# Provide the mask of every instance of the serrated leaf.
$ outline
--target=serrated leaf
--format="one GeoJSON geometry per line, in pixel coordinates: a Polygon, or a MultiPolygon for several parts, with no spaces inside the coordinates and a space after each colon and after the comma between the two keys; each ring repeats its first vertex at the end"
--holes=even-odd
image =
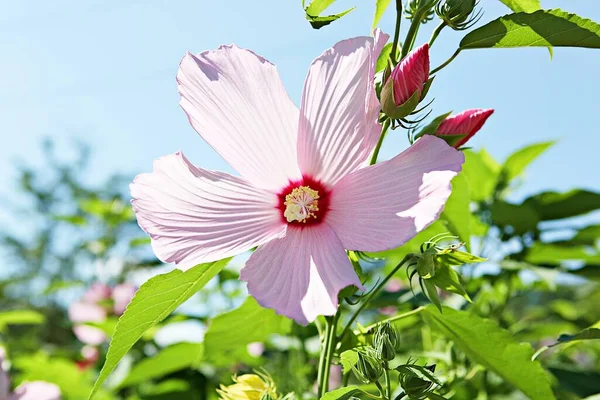
{"type": "Polygon", "coordinates": [[[376,0],[375,14],[374,17],[372,25],[372,31],[376,28],[389,5],[391,1],[392,0],[376,0]]]}
{"type": "Polygon", "coordinates": [[[353,350],[348,350],[341,353],[340,357],[340,361],[342,365],[342,369],[344,374],[351,372],[353,367],[355,366],[358,361],[358,354],[355,350],[351,349],[353,350]]]}
{"type": "Polygon", "coordinates": [[[310,14],[313,15],[318,15],[320,14],[324,11],[332,4],[337,0],[314,0],[306,7],[305,11],[310,14]]]}
{"type": "Polygon", "coordinates": [[[542,143],[537,143],[523,148],[510,155],[505,162],[502,171],[503,177],[506,181],[510,181],[522,174],[526,167],[537,158],[551,146],[555,143],[553,142],[544,142],[542,143]]]}
{"type": "Polygon", "coordinates": [[[564,193],[552,192],[545,192],[532,196],[525,200],[523,204],[533,208],[537,213],[541,220],[546,221],[573,217],[585,214],[600,208],[600,193],[584,190],[576,189],[564,193]]]}
{"type": "Polygon", "coordinates": [[[550,400],[555,399],[548,376],[538,361],[531,361],[533,350],[529,344],[515,342],[509,332],[501,328],[494,322],[464,311],[458,311],[445,307],[442,315],[430,306],[423,311],[423,318],[428,325],[448,338],[470,358],[498,375],[507,382],[519,389],[532,400],[550,400]]]}
{"type": "Polygon", "coordinates": [[[198,343],[178,343],[162,350],[152,357],[142,359],[139,363],[134,366],[124,381],[119,384],[120,389],[121,388],[137,384],[152,379],[164,376],[177,371],[195,366],[201,360],[203,345],[198,343]]]}
{"type": "Polygon", "coordinates": [[[436,271],[435,275],[432,278],[428,279],[433,282],[436,286],[443,290],[457,294],[463,297],[468,301],[471,302],[471,299],[465,289],[460,278],[460,276],[454,269],[447,265],[441,265],[436,271]]]}
{"type": "Polygon", "coordinates": [[[184,272],[176,269],[169,273],[156,276],[144,283],[137,292],[124,313],[120,318],[112,338],[105,362],[89,397],[91,399],[119,362],[131,348],[142,336],[146,331],[164,319],[179,306],[204,286],[225,267],[229,259],[198,265],[184,272]]]}
{"type": "Polygon", "coordinates": [[[246,352],[246,347],[249,343],[266,341],[272,334],[285,334],[290,331],[292,321],[284,316],[278,315],[271,309],[261,307],[254,298],[248,297],[241,307],[234,310],[220,315],[212,320],[205,335],[204,342],[204,359],[218,365],[229,365],[237,361],[240,352],[246,352]]]}
{"type": "Polygon", "coordinates": [[[329,6],[335,2],[335,0],[313,0],[309,5],[309,6],[305,8],[306,18],[314,29],[319,29],[324,26],[328,25],[332,22],[342,17],[352,11],[355,7],[349,9],[340,13],[324,16],[320,16],[321,13],[326,10],[329,6]]]}
{"type": "Polygon", "coordinates": [[[320,400],[344,400],[349,399],[355,394],[362,391],[356,386],[348,386],[331,391],[322,396],[320,400]]]}
{"type": "Polygon", "coordinates": [[[513,11],[516,12],[522,12],[531,13],[540,9],[541,8],[540,0],[499,0],[503,3],[513,11]]]}
{"type": "Polygon", "coordinates": [[[600,25],[592,21],[558,9],[552,10],[539,10],[532,13],[522,12],[506,15],[468,33],[460,42],[460,49],[497,48],[524,47],[573,47],[600,48],[600,25]]]}

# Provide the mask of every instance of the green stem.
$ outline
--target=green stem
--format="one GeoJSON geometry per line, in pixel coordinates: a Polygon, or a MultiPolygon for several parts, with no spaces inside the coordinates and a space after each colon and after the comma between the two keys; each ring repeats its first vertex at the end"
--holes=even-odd
{"type": "Polygon", "coordinates": [[[446,22],[442,20],[439,25],[435,28],[429,41],[429,47],[432,47],[433,44],[437,38],[440,33],[446,25],[446,22]]]}
{"type": "Polygon", "coordinates": [[[403,59],[408,53],[413,48],[416,37],[421,24],[422,17],[421,12],[417,12],[413,17],[411,24],[402,48],[401,59],[403,59]]]}
{"type": "Polygon", "coordinates": [[[396,52],[398,47],[398,43],[400,31],[401,22],[402,18],[402,0],[396,0],[396,13],[397,11],[396,19],[395,32],[392,47],[390,54],[392,61],[395,65],[397,59],[396,56],[396,52]]]}
{"type": "Polygon", "coordinates": [[[391,122],[388,118],[384,123],[382,129],[380,136],[370,160],[370,165],[374,165],[377,161],[378,155],[382,145],[384,139],[386,135],[391,122]]]}
{"type": "Polygon", "coordinates": [[[461,51],[462,49],[458,48],[456,51],[449,59],[439,66],[431,71],[430,74],[431,75],[432,75],[439,71],[451,63],[458,55],[461,51]]]}
{"type": "Polygon", "coordinates": [[[414,256],[411,254],[405,256],[401,262],[394,267],[394,269],[369,293],[359,307],[353,314],[350,319],[345,326],[342,332],[339,340],[341,341],[349,330],[351,326],[356,319],[360,313],[366,306],[374,297],[406,262],[410,260],[414,256]]]}
{"type": "Polygon", "coordinates": [[[388,368],[389,368],[386,361],[384,378],[386,391],[385,394],[386,398],[391,400],[391,397],[392,393],[391,389],[390,372],[388,368]]]}
{"type": "Polygon", "coordinates": [[[334,317],[325,317],[326,322],[325,337],[321,347],[321,352],[319,364],[318,379],[318,394],[320,399],[329,389],[329,381],[330,369],[336,342],[336,329],[339,316],[339,311],[334,317]]]}
{"type": "Polygon", "coordinates": [[[378,389],[380,393],[380,398],[385,399],[389,399],[385,396],[385,392],[379,381],[375,381],[374,383],[378,389]]]}
{"type": "Polygon", "coordinates": [[[412,316],[418,314],[424,310],[425,308],[422,306],[419,307],[406,313],[391,317],[368,326],[363,329],[364,334],[368,334],[378,326],[381,324],[388,322],[392,323],[393,322],[412,316]]]}

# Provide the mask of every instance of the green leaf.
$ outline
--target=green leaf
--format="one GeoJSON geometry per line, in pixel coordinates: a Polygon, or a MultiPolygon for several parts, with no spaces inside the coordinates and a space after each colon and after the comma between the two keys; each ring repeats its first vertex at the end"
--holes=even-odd
{"type": "Polygon", "coordinates": [[[376,64],[376,72],[379,72],[384,70],[387,66],[390,59],[391,51],[393,44],[394,43],[387,43],[383,48],[381,52],[378,57],[376,64]]]}
{"type": "Polygon", "coordinates": [[[460,42],[460,49],[495,48],[528,47],[573,47],[600,48],[600,25],[588,19],[582,18],[574,14],[570,14],[559,9],[553,10],[539,10],[532,13],[526,13],[522,12],[506,15],[468,33],[460,42]]]}
{"type": "Polygon", "coordinates": [[[340,13],[326,16],[320,16],[321,13],[326,10],[329,6],[335,2],[335,0],[313,0],[309,6],[305,10],[306,14],[306,18],[314,29],[319,29],[324,26],[328,25],[332,22],[342,17],[352,11],[355,7],[349,9],[340,13]]]}
{"type": "Polygon", "coordinates": [[[391,1],[392,0],[376,0],[376,4],[375,13],[372,25],[372,30],[374,30],[377,26],[380,20],[384,14],[389,5],[391,1]]]}
{"type": "Polygon", "coordinates": [[[501,166],[483,149],[478,153],[468,150],[464,151],[466,159],[462,173],[466,176],[469,183],[471,198],[475,201],[483,201],[489,199],[493,195],[501,168],[501,166]]]}
{"type": "Polygon", "coordinates": [[[537,158],[551,146],[555,143],[553,142],[543,142],[527,146],[510,155],[504,164],[502,172],[503,174],[503,178],[508,182],[522,174],[526,167],[537,158]]]}
{"type": "Polygon", "coordinates": [[[580,396],[583,397],[589,396],[600,393],[600,373],[593,371],[583,371],[572,369],[551,367],[549,369],[558,380],[560,387],[567,391],[575,393],[580,396]]]}
{"type": "Polygon", "coordinates": [[[346,400],[351,398],[355,393],[359,393],[362,391],[356,386],[348,386],[331,391],[325,394],[320,400],[346,400]]]}
{"type": "Polygon", "coordinates": [[[536,242],[528,252],[525,261],[534,264],[538,264],[559,265],[566,261],[583,261],[589,263],[600,264],[600,255],[592,253],[589,249],[583,246],[575,247],[567,247],[546,243],[536,242]]]}
{"type": "Polygon", "coordinates": [[[442,312],[442,307],[436,287],[432,281],[431,283],[431,279],[423,279],[419,282],[421,282],[424,293],[429,300],[437,307],[440,312],[442,312]]]}
{"type": "Polygon", "coordinates": [[[343,373],[346,374],[352,371],[352,368],[355,366],[358,361],[358,354],[355,350],[351,349],[353,350],[348,350],[341,353],[340,357],[340,361],[342,365],[343,373]]]}
{"type": "Polygon", "coordinates": [[[469,183],[464,174],[459,174],[452,179],[452,192],[446,203],[442,215],[442,219],[446,221],[446,225],[453,234],[459,237],[460,240],[465,243],[466,248],[470,250],[471,222],[471,215],[470,204],[471,200],[469,183]]]}
{"type": "Polygon", "coordinates": [[[0,332],[2,332],[10,325],[34,325],[43,324],[45,321],[45,316],[42,314],[32,310],[12,310],[8,311],[0,312],[0,332]]]}
{"type": "Polygon", "coordinates": [[[202,356],[202,344],[194,343],[179,343],[166,348],[152,357],[143,359],[131,369],[130,373],[124,381],[118,387],[125,387],[140,383],[151,379],[161,377],[179,370],[192,367],[198,364],[202,356]]]}
{"type": "Polygon", "coordinates": [[[535,231],[540,220],[535,209],[525,204],[523,205],[518,205],[509,203],[502,200],[495,200],[491,207],[492,223],[502,228],[512,227],[513,231],[512,233],[519,235],[529,232],[535,231]]]}
{"type": "Polygon", "coordinates": [[[241,307],[234,310],[218,316],[212,320],[205,335],[204,344],[204,359],[218,365],[229,365],[238,360],[240,353],[246,354],[246,347],[249,343],[265,341],[273,334],[287,334],[290,330],[292,321],[284,316],[278,315],[271,309],[262,308],[252,297],[248,297],[241,307]]]}
{"type": "Polygon", "coordinates": [[[549,378],[539,362],[531,361],[533,350],[529,344],[515,342],[508,331],[501,328],[494,322],[464,311],[458,311],[445,307],[442,315],[429,306],[422,313],[424,319],[427,324],[454,342],[468,357],[492,371],[520,390],[532,400],[550,400],[555,399],[550,383],[549,378]]]}
{"type": "Polygon", "coordinates": [[[572,238],[567,240],[553,243],[561,245],[572,246],[595,246],[600,239],[600,225],[590,225],[579,230],[572,238]]]}
{"type": "Polygon", "coordinates": [[[466,299],[467,301],[471,302],[471,299],[465,289],[461,281],[460,276],[454,269],[447,265],[441,265],[436,271],[435,275],[429,279],[432,282],[438,287],[443,290],[454,293],[460,295],[466,299]]]}
{"type": "Polygon", "coordinates": [[[143,335],[146,331],[164,319],[179,306],[204,286],[225,267],[230,259],[225,259],[213,263],[201,264],[184,272],[176,269],[169,273],[156,276],[144,283],[137,292],[124,313],[120,318],[112,338],[105,362],[92,391],[89,397],[91,399],[122,358],[143,335]]]}
{"type": "Polygon", "coordinates": [[[576,189],[564,193],[550,192],[546,192],[535,195],[525,200],[523,204],[527,205],[534,208],[542,221],[568,218],[581,215],[600,208],[600,193],[584,190],[576,189]]]}
{"type": "Polygon", "coordinates": [[[540,9],[541,9],[540,0],[499,0],[503,3],[513,11],[516,12],[522,12],[531,13],[540,9]]]}

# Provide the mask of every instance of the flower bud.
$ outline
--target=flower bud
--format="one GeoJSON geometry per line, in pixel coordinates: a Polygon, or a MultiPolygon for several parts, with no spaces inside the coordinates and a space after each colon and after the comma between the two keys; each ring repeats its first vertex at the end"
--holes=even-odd
{"type": "Polygon", "coordinates": [[[420,277],[427,279],[432,278],[435,274],[435,255],[430,252],[426,252],[421,254],[417,262],[417,271],[420,277]]]}
{"type": "Polygon", "coordinates": [[[478,18],[478,14],[471,18],[470,17],[474,10],[477,4],[477,0],[445,0],[437,4],[436,12],[441,19],[445,21],[448,26],[455,30],[463,30],[469,28],[478,18]]]}
{"type": "Polygon", "coordinates": [[[394,359],[396,355],[396,348],[399,342],[399,338],[396,331],[389,322],[387,322],[379,325],[376,330],[373,338],[373,342],[375,349],[378,358],[385,361],[390,361],[394,359]]]}
{"type": "Polygon", "coordinates": [[[454,145],[455,148],[459,148],[463,145],[480,130],[488,118],[494,113],[494,109],[469,109],[458,114],[447,117],[439,126],[435,134],[436,136],[457,135],[466,135],[459,139],[454,145]]]}
{"type": "Polygon", "coordinates": [[[436,365],[422,367],[422,366],[407,364],[397,367],[396,369],[399,373],[399,382],[406,395],[409,399],[422,399],[426,398],[427,394],[433,391],[436,387],[440,386],[440,382],[433,374],[436,365]]]}
{"type": "Polygon", "coordinates": [[[389,78],[383,87],[381,93],[381,102],[383,111],[390,117],[394,119],[400,119],[405,117],[414,111],[419,103],[425,95],[430,83],[429,78],[430,65],[429,60],[429,47],[427,43],[408,54],[393,70],[389,78]]]}
{"type": "Polygon", "coordinates": [[[375,350],[371,347],[366,347],[357,351],[358,359],[356,363],[353,367],[353,371],[357,379],[358,379],[364,383],[371,383],[377,381],[383,373],[383,368],[380,360],[378,360],[375,350]]]}

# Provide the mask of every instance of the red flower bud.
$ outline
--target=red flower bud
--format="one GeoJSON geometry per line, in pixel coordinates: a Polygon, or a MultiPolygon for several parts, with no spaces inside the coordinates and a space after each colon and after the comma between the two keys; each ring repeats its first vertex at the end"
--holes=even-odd
{"type": "Polygon", "coordinates": [[[453,147],[457,148],[465,144],[475,133],[479,131],[489,117],[493,114],[494,110],[492,109],[470,109],[455,115],[447,117],[439,126],[435,134],[440,136],[447,135],[466,135],[457,142],[453,147]]]}
{"type": "Polygon", "coordinates": [[[426,43],[408,54],[393,70],[382,91],[381,99],[383,111],[392,118],[399,119],[404,117],[414,111],[419,102],[424,96],[425,87],[428,83],[430,66],[429,57],[429,45],[426,43]]]}

